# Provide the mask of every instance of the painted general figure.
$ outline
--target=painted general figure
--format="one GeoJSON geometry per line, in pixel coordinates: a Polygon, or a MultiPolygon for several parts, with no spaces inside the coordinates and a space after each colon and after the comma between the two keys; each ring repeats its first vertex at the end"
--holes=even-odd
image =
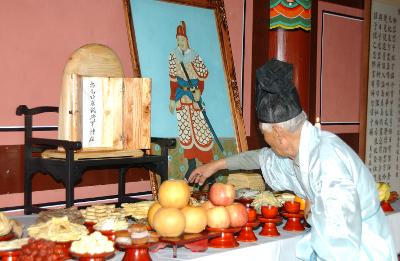
{"type": "Polygon", "coordinates": [[[170,100],[169,107],[171,114],[176,110],[180,145],[184,150],[184,156],[188,161],[188,169],[185,175],[186,180],[196,166],[196,158],[203,163],[209,163],[213,158],[212,148],[213,142],[212,134],[205,120],[199,105],[204,88],[204,82],[208,76],[208,71],[200,55],[195,50],[190,49],[186,31],[186,26],[184,20],[177,28],[176,34],[177,48],[171,51],[169,55],[170,100]]]}

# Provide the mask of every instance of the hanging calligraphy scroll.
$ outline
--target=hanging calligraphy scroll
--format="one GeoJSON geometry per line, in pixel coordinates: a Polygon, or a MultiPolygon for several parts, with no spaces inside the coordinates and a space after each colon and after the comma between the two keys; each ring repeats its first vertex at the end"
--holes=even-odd
{"type": "Polygon", "coordinates": [[[400,52],[400,3],[393,1],[380,1],[372,1],[371,14],[369,68],[368,97],[366,156],[366,162],[372,173],[377,181],[387,182],[391,184],[392,190],[400,191],[400,177],[399,173],[400,159],[400,52]]]}

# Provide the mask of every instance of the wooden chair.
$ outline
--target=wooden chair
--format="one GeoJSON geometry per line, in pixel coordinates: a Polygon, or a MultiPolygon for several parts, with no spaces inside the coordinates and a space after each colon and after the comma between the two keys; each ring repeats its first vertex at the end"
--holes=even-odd
{"type": "MultiPolygon", "coordinates": [[[[29,108],[25,105],[20,105],[16,111],[16,115],[24,115],[25,122],[24,183],[24,209],[26,214],[38,211],[32,204],[32,178],[35,173],[40,172],[51,175],[55,179],[64,183],[66,190],[66,207],[74,205],[74,186],[81,178],[84,172],[89,169],[119,169],[118,196],[118,203],[128,200],[125,196],[125,176],[127,169],[135,167],[142,167],[150,170],[150,178],[153,195],[157,198],[157,180],[154,172],[159,174],[162,182],[168,178],[168,149],[175,146],[175,139],[150,138],[150,89],[149,80],[142,79],[148,85],[141,85],[141,79],[125,78],[120,60],[114,51],[106,46],[98,44],[88,44],[76,50],[68,60],[64,69],[60,98],[60,107],[44,107],[29,108]],[[121,108],[113,106],[109,108],[113,113],[117,112],[115,127],[112,123],[106,126],[113,126],[115,131],[112,135],[106,135],[107,141],[111,141],[113,151],[106,156],[102,154],[96,158],[81,157],[82,152],[87,152],[86,148],[82,148],[82,141],[80,121],[84,110],[78,106],[82,103],[78,99],[82,90],[77,80],[80,76],[91,77],[101,77],[109,79],[123,79],[125,85],[122,88],[124,100],[116,100],[115,104],[128,107],[129,113],[122,113],[124,118],[119,117],[121,113],[121,108]],[[58,139],[52,139],[34,138],[32,120],[35,115],[53,112],[59,113],[58,135],[58,139]],[[159,144],[161,148],[161,155],[149,155],[151,142],[159,144]],[[141,105],[132,109],[131,105],[132,99],[139,100],[141,105]],[[133,81],[139,80],[138,84],[132,85],[133,81]],[[124,127],[124,132],[118,132],[124,127]],[[141,144],[132,144],[137,141],[141,144]],[[132,94],[132,87],[135,91],[132,94]],[[125,153],[120,153],[125,149],[125,153]],[[128,102],[124,103],[128,98],[128,102]]],[[[105,88],[115,94],[120,99],[120,89],[105,88]]]]}
{"type": "Polygon", "coordinates": [[[42,106],[44,107],[29,108],[25,105],[20,105],[16,111],[16,115],[24,115],[25,136],[24,151],[24,210],[25,214],[37,213],[41,209],[32,205],[32,179],[35,173],[41,172],[52,176],[55,180],[60,181],[65,185],[66,191],[66,207],[71,207],[74,203],[74,187],[81,178],[85,171],[91,169],[119,169],[118,196],[118,203],[126,202],[130,200],[125,195],[125,176],[127,169],[137,167],[142,167],[150,170],[150,179],[153,194],[156,198],[158,186],[154,172],[160,174],[161,182],[168,179],[168,149],[174,147],[176,142],[175,139],[156,138],[151,138],[151,142],[158,144],[161,149],[161,155],[144,155],[140,157],[124,157],[85,159],[74,160],[75,152],[83,147],[80,142],[53,139],[37,138],[33,137],[33,133],[32,120],[34,115],[52,112],[58,112],[58,107],[42,106]],[[65,152],[65,159],[44,158],[39,154],[46,149],[62,147],[65,152]]]}

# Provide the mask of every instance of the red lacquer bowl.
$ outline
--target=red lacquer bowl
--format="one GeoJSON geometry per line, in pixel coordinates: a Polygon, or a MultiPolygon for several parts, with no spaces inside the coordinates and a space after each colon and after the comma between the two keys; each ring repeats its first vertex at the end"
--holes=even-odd
{"type": "Polygon", "coordinates": [[[0,241],[9,241],[14,239],[15,237],[14,231],[13,233],[11,230],[11,232],[3,236],[0,236],[0,241]]]}
{"type": "Polygon", "coordinates": [[[10,250],[0,251],[0,259],[3,261],[14,261],[18,260],[18,258],[21,252],[21,249],[13,249],[15,250],[10,250]]]}
{"type": "Polygon", "coordinates": [[[260,222],[258,220],[254,222],[248,222],[241,230],[239,234],[236,239],[237,241],[242,242],[253,242],[257,241],[257,237],[255,235],[252,229],[258,226],[260,222]]]}
{"type": "Polygon", "coordinates": [[[248,216],[248,222],[250,223],[255,222],[257,218],[257,214],[256,210],[252,207],[248,207],[250,208],[246,208],[246,209],[248,216]]]}
{"type": "Polygon", "coordinates": [[[70,253],[72,257],[78,258],[78,260],[83,261],[100,261],[107,260],[105,259],[114,255],[114,252],[110,252],[95,254],[83,253],[85,254],[75,253],[71,251],[70,253]]]}
{"type": "Polygon", "coordinates": [[[284,208],[287,213],[299,213],[300,209],[300,204],[299,202],[291,201],[286,201],[284,204],[284,208]]]}
{"type": "Polygon", "coordinates": [[[240,231],[241,230],[240,226],[239,228],[215,228],[207,227],[208,231],[221,233],[220,237],[213,238],[209,240],[209,247],[218,248],[231,248],[238,247],[239,245],[234,235],[234,233],[236,233],[240,231]]]}
{"type": "Polygon", "coordinates": [[[391,205],[388,201],[382,201],[381,204],[382,210],[385,212],[390,212],[394,211],[394,210],[391,205]]]}
{"type": "Polygon", "coordinates": [[[93,227],[96,223],[94,222],[84,222],[84,224],[88,230],[90,235],[92,233],[95,231],[93,227]]]}
{"type": "Polygon", "coordinates": [[[246,206],[244,207],[250,207],[250,205],[253,201],[255,199],[249,198],[238,198],[240,199],[236,199],[235,201],[243,204],[244,205],[246,206]]]}
{"type": "Polygon", "coordinates": [[[116,233],[115,232],[117,231],[109,230],[100,230],[99,232],[103,235],[105,236],[111,241],[115,242],[116,237],[116,233]]]}
{"type": "Polygon", "coordinates": [[[269,206],[261,206],[261,212],[263,217],[271,219],[277,217],[278,215],[278,207],[274,206],[273,206],[267,205],[269,206]]]}
{"type": "Polygon", "coordinates": [[[123,261],[129,261],[133,260],[138,261],[152,261],[151,257],[149,253],[149,244],[134,245],[134,244],[129,245],[121,244],[117,244],[118,248],[125,251],[125,254],[122,260],[123,261]]]}

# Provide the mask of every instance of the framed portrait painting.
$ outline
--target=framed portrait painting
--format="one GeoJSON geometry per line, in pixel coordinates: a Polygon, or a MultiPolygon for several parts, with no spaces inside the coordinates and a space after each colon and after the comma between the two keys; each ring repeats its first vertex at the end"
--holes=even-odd
{"type": "MultiPolygon", "coordinates": [[[[238,153],[247,150],[247,146],[230,42],[223,0],[170,0],[166,1],[152,0],[123,0],[130,43],[133,69],[135,77],[144,77],[152,79],[151,107],[151,137],[161,137],[176,138],[177,142],[176,148],[169,151],[169,178],[178,179],[187,178],[193,169],[202,164],[238,153]]],[[[224,180],[223,175],[218,175],[218,181],[224,180]]],[[[156,154],[159,149],[156,145],[153,149],[156,154]]]]}

